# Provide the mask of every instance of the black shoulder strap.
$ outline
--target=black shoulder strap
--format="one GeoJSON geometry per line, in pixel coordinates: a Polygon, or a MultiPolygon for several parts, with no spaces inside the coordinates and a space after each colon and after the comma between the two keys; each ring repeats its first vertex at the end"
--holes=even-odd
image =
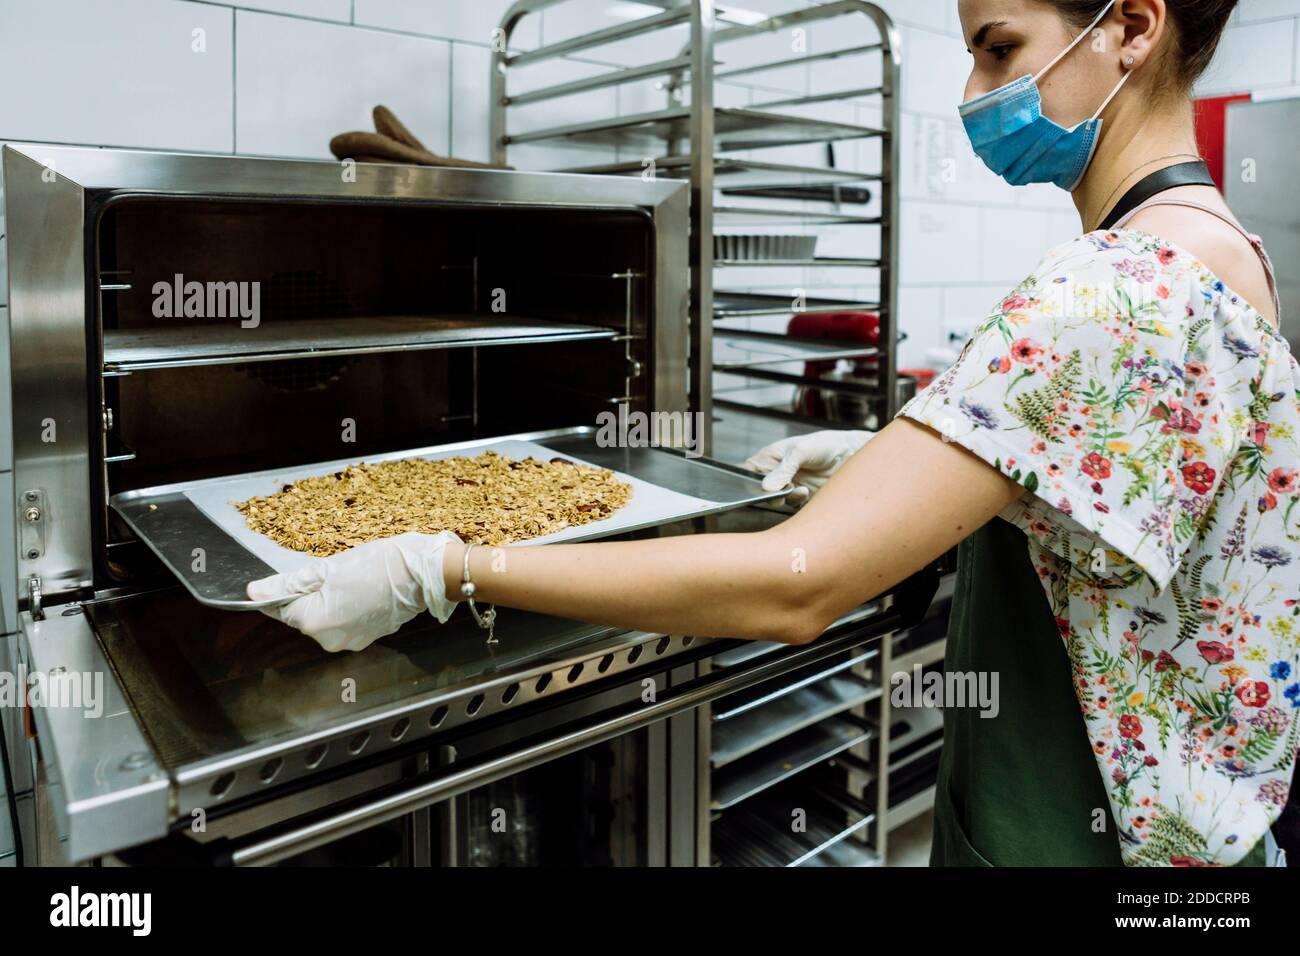
{"type": "Polygon", "coordinates": [[[1182,186],[1195,185],[1216,186],[1207,164],[1201,160],[1165,167],[1144,178],[1125,194],[1102,222],[1099,228],[1109,230],[1126,214],[1159,193],[1182,186]]]}

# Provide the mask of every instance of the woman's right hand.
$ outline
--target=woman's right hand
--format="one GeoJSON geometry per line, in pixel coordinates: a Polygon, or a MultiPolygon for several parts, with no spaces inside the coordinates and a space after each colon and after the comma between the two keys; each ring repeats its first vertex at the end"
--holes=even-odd
{"type": "Polygon", "coordinates": [[[825,431],[784,439],[765,447],[745,462],[745,467],[765,475],[762,485],[767,492],[779,490],[793,483],[795,487],[785,501],[793,506],[802,504],[823,487],[833,474],[874,436],[873,432],[844,430],[840,431],[825,431]]]}
{"type": "Polygon", "coordinates": [[[344,650],[361,651],[380,638],[391,634],[426,609],[441,623],[447,622],[457,602],[448,595],[443,562],[449,547],[462,556],[460,539],[449,530],[432,535],[413,532],[365,543],[327,558],[316,559],[293,572],[253,581],[246,588],[248,596],[255,601],[279,600],[285,603],[262,608],[262,612],[305,633],[329,652],[344,650]]]}

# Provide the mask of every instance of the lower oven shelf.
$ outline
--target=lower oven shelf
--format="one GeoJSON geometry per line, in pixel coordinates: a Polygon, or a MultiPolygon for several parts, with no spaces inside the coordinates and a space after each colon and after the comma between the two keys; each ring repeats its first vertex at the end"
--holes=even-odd
{"type": "MultiPolygon", "coordinates": [[[[112,506],[198,601],[211,607],[248,610],[264,605],[246,598],[247,582],[296,569],[311,561],[309,556],[289,550],[248,529],[230,502],[275,492],[281,485],[312,475],[328,474],[358,462],[354,459],[122,492],[109,499],[112,506]],[[205,559],[200,571],[194,568],[195,549],[201,549],[205,559]]],[[[645,447],[601,447],[594,428],[584,427],[459,443],[363,458],[370,462],[416,457],[437,458],[495,450],[511,458],[560,456],[611,470],[634,488],[632,501],[610,517],[519,543],[530,544],[592,540],[725,512],[781,497],[785,493],[763,491],[760,475],[664,449],[645,447]]]]}

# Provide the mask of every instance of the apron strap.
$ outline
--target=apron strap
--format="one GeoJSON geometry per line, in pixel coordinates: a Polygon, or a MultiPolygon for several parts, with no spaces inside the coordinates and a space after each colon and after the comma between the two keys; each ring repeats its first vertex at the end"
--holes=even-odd
{"type": "Polygon", "coordinates": [[[1160,205],[1183,206],[1206,212],[1220,219],[1238,231],[1251,245],[1259,257],[1265,270],[1268,284],[1278,321],[1281,322],[1281,312],[1280,299],[1273,263],[1265,248],[1261,237],[1251,233],[1234,217],[1208,205],[1191,200],[1158,196],[1147,200],[1128,212],[1119,219],[1112,229],[1121,230],[1139,213],[1146,209],[1160,205]]]}

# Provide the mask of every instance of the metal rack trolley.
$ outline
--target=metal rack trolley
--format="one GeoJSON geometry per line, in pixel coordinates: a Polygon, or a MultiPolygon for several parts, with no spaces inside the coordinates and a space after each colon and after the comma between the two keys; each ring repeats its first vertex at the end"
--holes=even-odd
{"type": "Polygon", "coordinates": [[[521,52],[510,51],[510,39],[522,20],[572,0],[518,0],[503,17],[491,66],[490,129],[492,161],[507,164],[513,145],[548,143],[612,145],[654,150],[641,159],[563,171],[643,176],[650,166],[654,175],[688,179],[691,188],[690,407],[703,413],[708,443],[714,404],[778,418],[801,418],[793,412],[713,397],[712,371],[727,371],[757,382],[804,386],[866,399],[879,423],[890,420],[899,408],[897,380],[899,211],[898,191],[901,56],[898,32],[883,9],[862,0],[841,0],[740,25],[719,24],[713,0],[654,1],[664,12],[521,52]],[[814,225],[848,225],[879,229],[880,257],[790,258],[716,261],[714,251],[715,226],[734,220],[814,225]],[[880,85],[775,99],[743,110],[715,106],[714,83],[822,61],[880,55],[880,85]],[[786,297],[714,292],[714,269],[747,266],[878,270],[878,301],[810,300],[797,307],[786,297]],[[511,83],[526,67],[689,23],[690,41],[677,55],[524,92],[512,92],[511,83]],[[668,97],[665,109],[519,132],[510,129],[510,109],[660,77],[668,97]],[[867,21],[870,35],[847,46],[754,65],[717,69],[719,49],[743,41],[836,20],[867,21]],[[842,346],[728,326],[729,321],[801,312],[830,312],[866,310],[880,315],[880,348],[842,346]],[[867,172],[753,160],[740,153],[794,145],[823,144],[878,137],[882,143],[880,169],[867,172]],[[878,355],[878,381],[868,386],[771,368],[780,365],[878,355]],[[735,206],[728,198],[741,183],[747,193],[784,187],[827,186],[828,199],[805,199],[800,208],[735,206]],[[789,111],[818,104],[878,99],[882,121],[875,127],[829,121],[789,111]],[[879,215],[858,215],[842,210],[839,187],[875,182],[879,197],[879,215]],[[715,363],[715,338],[743,354],[715,363]]]}

